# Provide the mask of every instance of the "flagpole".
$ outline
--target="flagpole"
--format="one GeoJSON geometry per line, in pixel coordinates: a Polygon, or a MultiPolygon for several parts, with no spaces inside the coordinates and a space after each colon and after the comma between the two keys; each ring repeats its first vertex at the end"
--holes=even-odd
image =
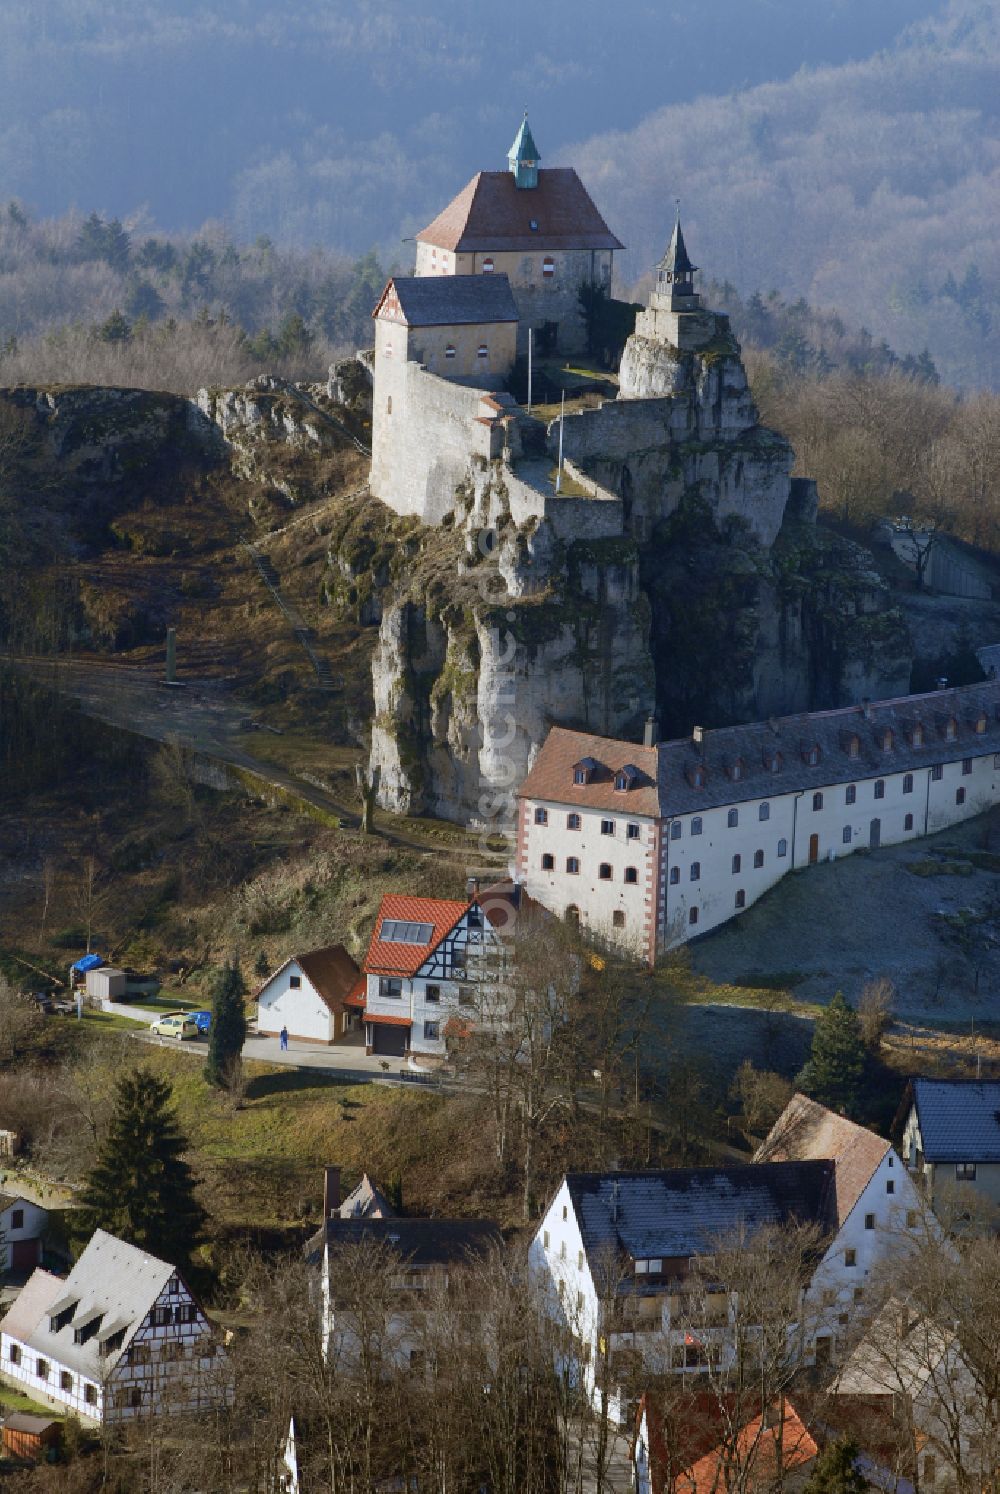
{"type": "Polygon", "coordinates": [[[557,475],[555,489],[557,494],[561,492],[561,478],[563,463],[563,437],[565,394],[564,388],[561,393],[561,404],[559,434],[558,460],[557,475]]]}

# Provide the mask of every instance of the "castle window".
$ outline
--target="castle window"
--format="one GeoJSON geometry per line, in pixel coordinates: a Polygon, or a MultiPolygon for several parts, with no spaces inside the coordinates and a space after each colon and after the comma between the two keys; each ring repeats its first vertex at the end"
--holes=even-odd
{"type": "Polygon", "coordinates": [[[908,773],[904,775],[903,782],[903,794],[913,793],[914,784],[913,773],[908,773]]]}
{"type": "Polygon", "coordinates": [[[575,875],[579,873],[580,865],[578,857],[568,857],[566,860],[566,873],[575,875]]]}
{"type": "Polygon", "coordinates": [[[727,817],[727,826],[730,828],[734,828],[738,826],[739,820],[739,814],[737,809],[729,809],[727,817]]]}
{"type": "Polygon", "coordinates": [[[675,820],[671,824],[670,836],[671,840],[677,840],[681,838],[682,832],[682,822],[679,820],[675,820]]]}
{"type": "Polygon", "coordinates": [[[851,844],[852,840],[852,830],[850,826],[844,826],[842,834],[842,839],[844,844],[851,844]]]}
{"type": "Polygon", "coordinates": [[[606,862],[599,865],[599,880],[612,880],[613,876],[612,866],[606,862]]]}
{"type": "Polygon", "coordinates": [[[966,793],[964,787],[960,787],[956,791],[955,799],[956,805],[961,805],[965,803],[966,793]]]}
{"type": "Polygon", "coordinates": [[[740,873],[741,867],[741,856],[737,854],[732,857],[732,874],[737,875],[740,873]]]}
{"type": "Polygon", "coordinates": [[[764,866],[764,851],[759,849],[754,854],[754,866],[757,870],[764,866]]]}
{"type": "Polygon", "coordinates": [[[689,909],[688,919],[689,925],[693,926],[697,924],[698,920],[698,909],[696,906],[689,909]]]}
{"type": "Polygon", "coordinates": [[[746,897],[745,890],[739,888],[735,895],[735,908],[739,910],[745,908],[746,904],[746,897]]]}
{"type": "Polygon", "coordinates": [[[448,344],[445,348],[445,358],[450,360],[455,358],[456,354],[456,347],[452,344],[448,344]]]}
{"type": "Polygon", "coordinates": [[[971,775],[973,763],[971,758],[967,758],[962,760],[962,775],[971,775]]]}
{"type": "Polygon", "coordinates": [[[695,861],[691,863],[690,870],[690,879],[692,882],[700,880],[700,862],[695,861]]]}
{"type": "Polygon", "coordinates": [[[822,810],[823,806],[823,796],[822,792],[817,792],[813,794],[812,803],[813,812],[822,810]]]}
{"type": "Polygon", "coordinates": [[[848,806],[856,804],[856,785],[851,784],[847,786],[845,796],[845,802],[848,806]]]}
{"type": "Polygon", "coordinates": [[[627,838],[630,840],[638,840],[640,837],[640,826],[636,823],[629,823],[627,826],[627,838]]]}
{"type": "Polygon", "coordinates": [[[554,260],[551,256],[547,256],[543,259],[542,268],[542,273],[544,277],[549,278],[553,277],[555,272],[555,264],[554,260]]]}
{"type": "Polygon", "coordinates": [[[579,831],[581,828],[581,816],[577,813],[567,813],[566,828],[569,830],[579,831]]]}
{"type": "Polygon", "coordinates": [[[486,360],[488,357],[488,345],[485,343],[480,343],[477,350],[477,355],[480,360],[486,360]]]}
{"type": "Polygon", "coordinates": [[[541,863],[542,869],[550,871],[554,869],[555,862],[553,854],[548,853],[542,854],[541,863]]]}
{"type": "Polygon", "coordinates": [[[883,799],[885,796],[885,781],[880,779],[875,781],[874,790],[874,799],[883,799]]]}
{"type": "Polygon", "coordinates": [[[783,858],[787,856],[787,840],[783,838],[778,840],[777,851],[777,855],[779,858],[783,858]]]}
{"type": "Polygon", "coordinates": [[[536,825],[548,825],[548,818],[547,809],[540,807],[536,807],[534,814],[534,821],[536,825]]]}
{"type": "Polygon", "coordinates": [[[630,866],[625,868],[624,875],[624,881],[628,884],[636,884],[638,881],[638,873],[637,868],[630,866]]]}
{"type": "Polygon", "coordinates": [[[669,879],[670,885],[677,885],[680,880],[680,870],[678,866],[674,865],[670,869],[669,879]]]}
{"type": "Polygon", "coordinates": [[[758,814],[759,820],[762,822],[769,820],[770,812],[770,807],[769,803],[765,802],[760,804],[758,814]]]}
{"type": "Polygon", "coordinates": [[[615,820],[601,820],[601,835],[614,836],[615,832],[615,820]]]}
{"type": "Polygon", "coordinates": [[[914,817],[912,813],[908,813],[905,817],[904,824],[904,831],[912,831],[914,822],[914,817]]]}
{"type": "Polygon", "coordinates": [[[621,910],[614,910],[613,912],[612,919],[613,927],[620,928],[625,927],[625,913],[621,910]]]}
{"type": "Polygon", "coordinates": [[[943,765],[939,764],[935,764],[932,768],[931,773],[931,777],[933,781],[940,781],[943,776],[943,765]]]}
{"type": "Polygon", "coordinates": [[[482,274],[492,274],[494,271],[494,260],[490,255],[484,258],[482,265],[482,274]]]}
{"type": "Polygon", "coordinates": [[[702,833],[703,826],[701,817],[695,816],[691,822],[691,836],[701,835],[702,833]]]}

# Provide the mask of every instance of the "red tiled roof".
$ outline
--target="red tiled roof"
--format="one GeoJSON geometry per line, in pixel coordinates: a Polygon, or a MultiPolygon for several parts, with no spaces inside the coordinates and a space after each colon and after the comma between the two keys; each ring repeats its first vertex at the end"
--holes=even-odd
{"type": "MultiPolygon", "coordinates": [[[[637,1425],[646,1417],[653,1491],[657,1494],[714,1494],[725,1485],[719,1465],[726,1451],[721,1440],[740,1408],[737,1394],[692,1391],[671,1404],[667,1426],[655,1396],[644,1393],[638,1406],[637,1425]]],[[[760,1415],[741,1427],[730,1455],[744,1465],[751,1461],[749,1455],[756,1442],[751,1483],[762,1487],[774,1478],[779,1440],[777,1424],[762,1431],[760,1415]]],[[[782,1468],[791,1469],[809,1462],[819,1451],[799,1412],[785,1399],[781,1432],[782,1468]]],[[[770,1422],[779,1422],[779,1404],[772,1405],[770,1422]]]]}
{"type": "Polygon", "coordinates": [[[620,740],[601,737],[560,727],[552,727],[519,791],[519,797],[543,801],[568,803],[656,818],[660,812],[657,785],[657,749],[620,740]],[[634,786],[623,792],[614,788],[615,772],[630,764],[640,771],[634,786]],[[587,757],[597,764],[589,783],[580,786],[573,782],[573,767],[587,757]]]}
{"type": "Polygon", "coordinates": [[[541,169],[536,188],[518,189],[511,171],[479,172],[416,239],[452,252],[508,252],[572,250],[616,250],[624,247],[611,232],[573,168],[541,169]],[[539,226],[532,231],[532,220],[539,226]]]}
{"type": "Polygon", "coordinates": [[[367,978],[362,974],[355,984],[344,998],[344,1005],[364,1007],[366,996],[367,978]]]}
{"type": "Polygon", "coordinates": [[[411,1019],[397,1016],[380,1014],[365,1010],[362,1015],[362,1020],[367,1023],[409,1028],[413,1025],[411,1019]]]}
{"type": "Polygon", "coordinates": [[[792,1098],[755,1155],[754,1162],[795,1161],[830,1159],[835,1163],[836,1210],[838,1227],[843,1225],[890,1147],[890,1143],[867,1129],[835,1113],[798,1092],[792,1098]]]}
{"type": "Polygon", "coordinates": [[[819,1453],[817,1444],[791,1403],[785,1401],[782,1414],[777,1406],[772,1407],[769,1426],[760,1415],[742,1427],[737,1435],[735,1448],[729,1450],[720,1444],[695,1462],[691,1468],[677,1478],[675,1488],[679,1494],[712,1494],[725,1485],[724,1464],[728,1457],[741,1466],[752,1465],[752,1486],[767,1486],[781,1469],[785,1474],[810,1462],[819,1453]]]}
{"type": "Polygon", "coordinates": [[[413,976],[441,940],[455,925],[470,906],[469,901],[449,900],[394,894],[383,895],[364,965],[365,973],[413,976]],[[380,938],[385,919],[431,925],[431,940],[421,945],[386,942],[380,938]]]}

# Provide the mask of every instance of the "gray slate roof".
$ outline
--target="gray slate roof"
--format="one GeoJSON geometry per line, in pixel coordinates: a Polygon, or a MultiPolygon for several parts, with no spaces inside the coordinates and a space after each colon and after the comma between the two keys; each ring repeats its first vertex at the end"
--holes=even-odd
{"type": "Polygon", "coordinates": [[[481,324],[517,322],[518,314],[507,274],[397,277],[392,281],[406,322],[410,327],[443,325],[481,324]]]}
{"type": "Polygon", "coordinates": [[[947,1081],[918,1078],[912,1081],[913,1098],[916,1106],[924,1157],[928,1162],[1000,1162],[1000,1082],[947,1081]]]}
{"type": "Polygon", "coordinates": [[[711,1253],[720,1240],[739,1231],[795,1222],[817,1224],[825,1232],[834,1225],[834,1163],[828,1159],[653,1171],[567,1174],[566,1180],[587,1253],[596,1262],[609,1248],[626,1251],[633,1259],[684,1258],[711,1253]]]}
{"type": "Polygon", "coordinates": [[[0,1324],[0,1328],[51,1361],[99,1382],[113,1369],[176,1269],[171,1265],[103,1231],[97,1230],[65,1281],[36,1269],[17,1302],[0,1324]],[[102,1319],[99,1330],[83,1344],[74,1344],[74,1330],[97,1315],[102,1319]],[[55,1310],[73,1304],[75,1309],[70,1321],[54,1333],[48,1324],[55,1310]],[[122,1327],[125,1331],[121,1346],[111,1354],[100,1355],[100,1341],[122,1327]]]}
{"type": "Polygon", "coordinates": [[[629,746],[632,760],[644,770],[635,788],[612,794],[613,771],[627,744],[553,726],[519,792],[523,796],[590,807],[610,807],[666,817],[886,775],[1000,751],[1000,679],[979,684],[853,706],[706,731],[700,744],[689,737],[658,744],[652,764],[652,750],[629,746]],[[588,785],[574,785],[570,765],[585,756],[594,757],[600,765],[588,785]],[[923,746],[913,746],[909,734],[917,723],[923,727],[923,746]],[[948,740],[944,729],[951,718],[958,724],[954,740],[948,740]],[[880,744],[884,729],[892,729],[892,745],[887,749],[880,744]],[[819,761],[811,766],[806,756],[813,746],[819,749],[819,761]],[[695,786],[694,771],[704,769],[704,786],[695,786]],[[656,772],[655,797],[644,789],[656,772]],[[858,756],[850,756],[849,741],[857,737],[858,756]],[[984,716],[985,731],[976,732],[975,721],[984,716]]]}
{"type": "Polygon", "coordinates": [[[321,1258],[324,1244],[329,1244],[332,1249],[366,1243],[381,1244],[393,1250],[410,1265],[421,1267],[466,1263],[470,1257],[483,1256],[502,1243],[499,1227],[491,1220],[459,1220],[428,1218],[382,1218],[370,1217],[343,1219],[334,1216],[327,1220],[306,1245],[306,1258],[314,1263],[321,1258]]]}

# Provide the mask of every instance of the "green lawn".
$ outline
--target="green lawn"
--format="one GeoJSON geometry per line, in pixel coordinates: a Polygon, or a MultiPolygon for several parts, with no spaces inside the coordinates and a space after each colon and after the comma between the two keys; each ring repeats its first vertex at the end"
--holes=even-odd
{"type": "Polygon", "coordinates": [[[4,1413],[13,1411],[31,1414],[62,1421],[65,1413],[31,1400],[20,1388],[16,1388],[4,1377],[0,1377],[0,1407],[4,1413]]]}
{"type": "Polygon", "coordinates": [[[174,994],[162,992],[155,996],[146,996],[140,999],[136,998],[128,998],[125,1003],[142,1010],[167,1013],[178,1011],[197,1010],[203,1009],[199,1004],[188,997],[180,997],[174,994]]]}

